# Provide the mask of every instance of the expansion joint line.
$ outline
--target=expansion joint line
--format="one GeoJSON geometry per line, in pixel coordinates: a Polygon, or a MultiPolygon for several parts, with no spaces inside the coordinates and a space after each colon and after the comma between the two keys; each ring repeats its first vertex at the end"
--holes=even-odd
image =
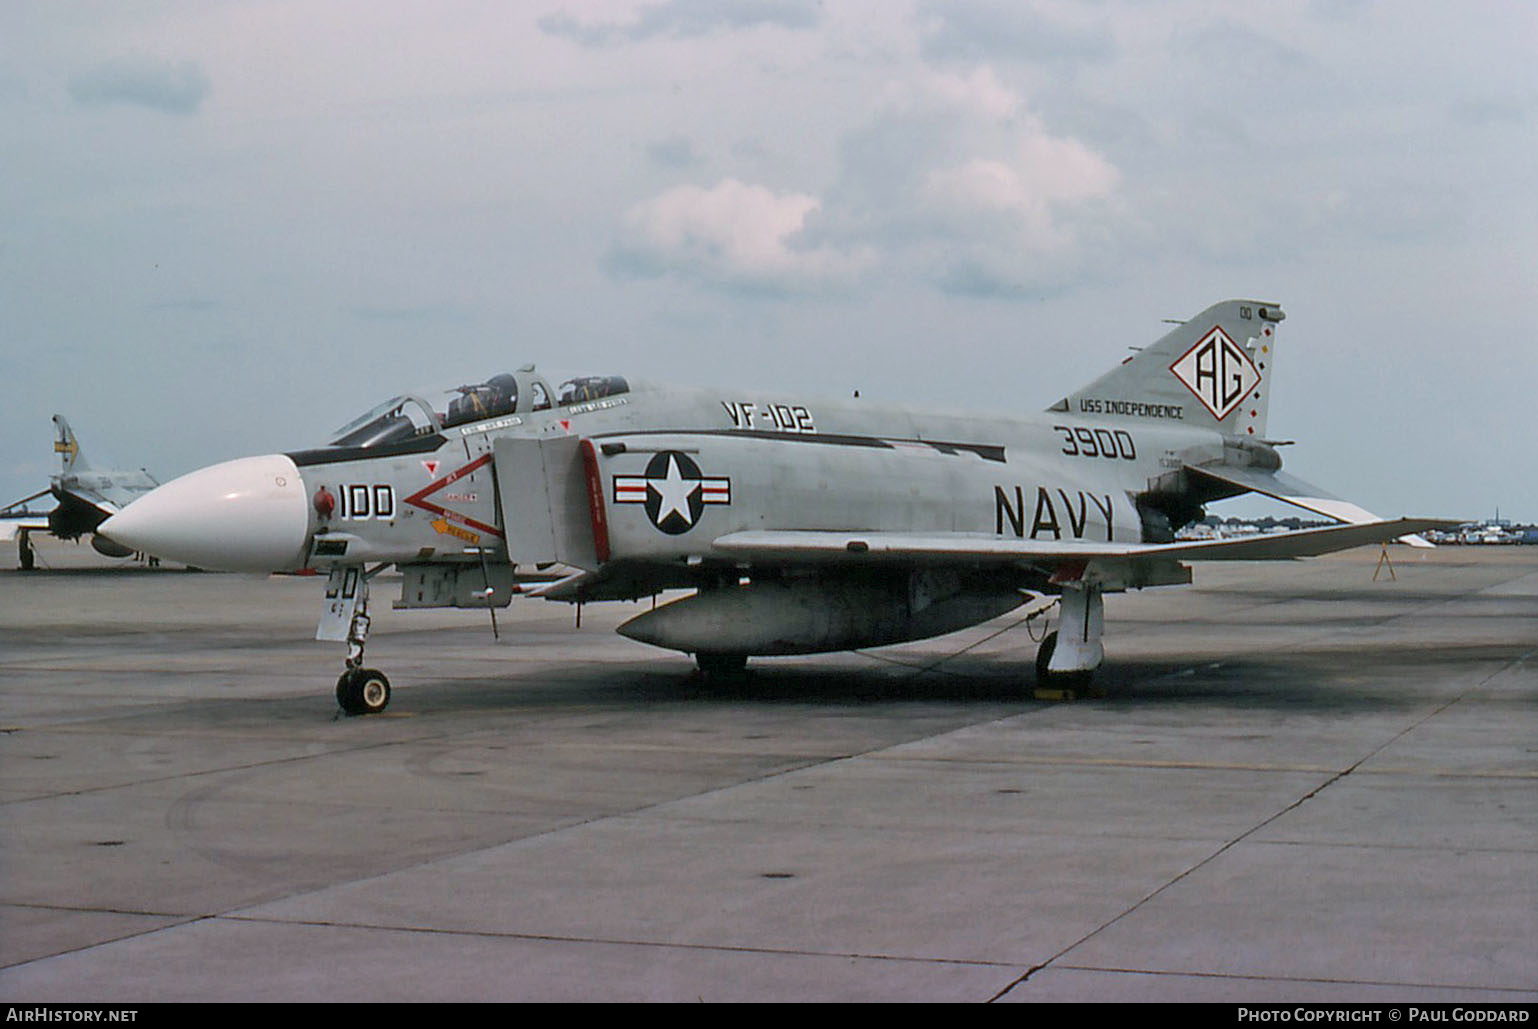
{"type": "Polygon", "coordinates": [[[1063,948],[1043,962],[1032,967],[989,999],[990,1003],[1003,998],[1038,972],[1054,964],[1065,955],[1140,909],[1154,899],[1251,837],[1347,777],[1366,763],[1439,715],[1445,712],[1498,676],[1525,663],[1538,652],[1536,648],[1506,663],[1463,691],[1420,717],[1343,769],[1331,775],[1323,782],[1221,846],[1205,857],[1149,893],[1134,904],[1063,948]]]}

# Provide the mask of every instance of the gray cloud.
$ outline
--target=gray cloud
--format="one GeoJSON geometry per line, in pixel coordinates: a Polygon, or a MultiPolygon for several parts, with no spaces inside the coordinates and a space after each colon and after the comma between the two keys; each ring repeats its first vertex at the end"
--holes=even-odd
{"type": "Polygon", "coordinates": [[[961,61],[1103,61],[1115,56],[1115,40],[1106,26],[1080,27],[1054,21],[1012,0],[974,0],[937,2],[930,0],[918,8],[922,26],[921,51],[925,59],[961,61]]]}
{"type": "Polygon", "coordinates": [[[676,135],[654,141],[646,146],[646,154],[652,162],[662,167],[674,169],[682,169],[700,164],[702,159],[689,138],[681,135],[676,135]]]}
{"type": "Polygon", "coordinates": [[[1168,45],[1174,61],[1199,63],[1203,76],[1209,80],[1215,78],[1237,84],[1249,82],[1261,84],[1275,93],[1304,74],[1318,76],[1323,73],[1318,61],[1301,48],[1284,41],[1279,33],[1266,33],[1236,21],[1218,18],[1201,25],[1173,34],[1168,45]]]}
{"type": "Polygon", "coordinates": [[[358,305],[347,308],[348,312],[357,319],[373,322],[432,323],[460,321],[465,319],[465,313],[453,305],[428,303],[421,305],[409,306],[358,305]]]}
{"type": "Polygon", "coordinates": [[[1457,239],[1469,223],[1471,203],[1465,191],[1443,185],[1379,179],[1332,191],[1316,202],[1313,215],[1321,231],[1332,229],[1352,239],[1389,244],[1424,242],[1451,243],[1457,239]]]}
{"type": "Polygon", "coordinates": [[[695,38],[722,31],[729,31],[767,25],[796,30],[811,29],[821,21],[820,5],[812,0],[667,0],[640,9],[635,21],[627,23],[585,23],[563,13],[549,14],[539,19],[539,27],[548,34],[559,36],[589,47],[644,40],[656,37],[695,38]]]}
{"type": "Polygon", "coordinates": [[[1121,174],[1111,162],[1075,137],[1051,132],[1020,96],[987,70],[965,75],[938,75],[903,95],[894,95],[867,125],[842,140],[840,174],[828,193],[825,215],[808,234],[810,244],[866,245],[887,256],[893,268],[951,294],[1030,297],[1059,291],[1065,282],[1085,278],[1093,264],[1103,263],[1106,239],[1124,234],[1126,217],[1119,199],[1121,174]]]}
{"type": "Polygon", "coordinates": [[[1481,128],[1493,126],[1502,127],[1512,127],[1521,125],[1526,121],[1531,104],[1514,98],[1502,97],[1457,100],[1449,105],[1449,117],[1456,124],[1481,128]]]}
{"type": "Polygon", "coordinates": [[[100,63],[71,77],[68,90],[77,104],[94,107],[121,104],[144,107],[172,114],[190,115],[196,112],[211,91],[210,79],[195,62],[173,62],[141,57],[126,57],[100,63]]]}
{"type": "Polygon", "coordinates": [[[709,187],[688,185],[676,187],[634,206],[626,215],[624,232],[605,259],[609,273],[621,278],[656,278],[671,274],[715,288],[741,293],[781,296],[837,291],[862,277],[874,260],[869,248],[808,241],[806,231],[821,206],[815,197],[806,194],[779,192],[764,186],[727,179],[709,187]]]}
{"type": "Polygon", "coordinates": [[[716,288],[752,289],[781,296],[848,293],[891,278],[925,282],[949,294],[1027,297],[1058,291],[1103,261],[1107,238],[1124,238],[1126,218],[1117,194],[1121,176],[1112,163],[1075,138],[1050,132],[1015,91],[984,69],[968,75],[929,75],[887,93],[869,123],[843,137],[837,178],[821,195],[782,191],[729,179],[710,187],[678,186],[633,207],[624,234],[607,261],[610,274],[641,279],[671,274],[716,288]]]}

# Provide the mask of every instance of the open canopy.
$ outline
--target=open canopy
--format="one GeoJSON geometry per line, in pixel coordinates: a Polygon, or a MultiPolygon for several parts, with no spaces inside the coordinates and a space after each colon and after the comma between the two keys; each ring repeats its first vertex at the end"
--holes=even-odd
{"type": "Polygon", "coordinates": [[[514,373],[500,373],[482,381],[433,392],[398,395],[368,410],[333,433],[328,446],[371,447],[437,433],[444,429],[516,414],[526,414],[579,403],[630,391],[628,382],[619,376],[586,376],[569,379],[554,390],[530,368],[514,373]]]}

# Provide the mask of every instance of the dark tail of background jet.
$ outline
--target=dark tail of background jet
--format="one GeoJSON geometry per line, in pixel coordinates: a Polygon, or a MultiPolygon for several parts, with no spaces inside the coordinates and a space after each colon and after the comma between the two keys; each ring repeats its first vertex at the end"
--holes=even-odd
{"type": "Polygon", "coordinates": [[[90,469],[89,465],[81,455],[80,448],[74,433],[67,421],[62,415],[54,414],[52,418],[56,433],[54,449],[60,456],[61,465],[60,472],[62,476],[90,469]]]}

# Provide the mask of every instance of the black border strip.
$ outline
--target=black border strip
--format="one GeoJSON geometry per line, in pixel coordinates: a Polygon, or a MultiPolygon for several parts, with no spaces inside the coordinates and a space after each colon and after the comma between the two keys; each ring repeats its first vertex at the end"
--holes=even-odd
{"type": "Polygon", "coordinates": [[[443,435],[434,434],[408,440],[365,447],[328,447],[291,452],[286,454],[298,467],[306,467],[401,455],[434,452],[449,441],[443,435]]]}
{"type": "Polygon", "coordinates": [[[953,442],[933,440],[879,437],[832,433],[805,433],[752,429],[653,429],[619,431],[591,437],[596,440],[661,435],[679,436],[744,437],[767,441],[847,446],[892,450],[904,445],[929,447],[941,453],[953,455],[959,452],[971,453],[983,459],[1000,463],[1006,463],[1005,447],[999,445],[953,442]]]}

